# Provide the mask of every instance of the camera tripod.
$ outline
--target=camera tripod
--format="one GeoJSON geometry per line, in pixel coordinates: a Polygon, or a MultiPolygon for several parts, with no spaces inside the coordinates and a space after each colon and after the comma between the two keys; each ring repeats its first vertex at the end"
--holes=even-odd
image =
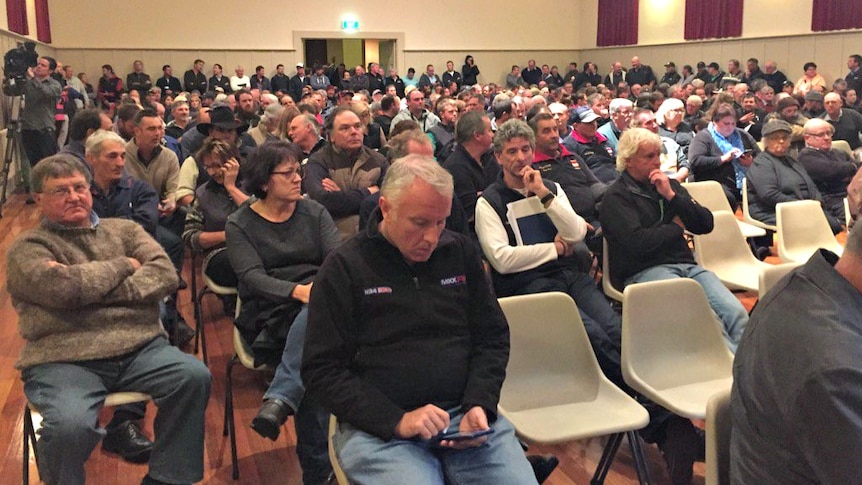
{"type": "MultiPolygon", "coordinates": [[[[23,112],[21,108],[22,99],[22,95],[10,96],[11,104],[9,111],[9,120],[7,125],[5,151],[2,168],[0,172],[0,205],[0,218],[2,218],[2,211],[3,207],[7,201],[7,194],[9,178],[12,166],[16,159],[20,162],[21,158],[21,127],[23,120],[23,112]]],[[[26,188],[29,193],[29,177],[25,176],[24,179],[26,188]]],[[[23,164],[19,166],[19,174],[22,167],[23,164]]]]}

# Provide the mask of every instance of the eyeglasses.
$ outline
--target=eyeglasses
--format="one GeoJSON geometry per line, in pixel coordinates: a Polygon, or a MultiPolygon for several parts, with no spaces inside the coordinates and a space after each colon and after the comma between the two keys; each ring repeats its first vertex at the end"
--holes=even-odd
{"type": "Polygon", "coordinates": [[[283,175],[287,177],[288,179],[292,178],[296,175],[302,176],[298,169],[288,169],[290,170],[279,171],[275,171],[270,174],[273,175],[283,175]]]}
{"type": "Polygon", "coordinates": [[[823,138],[832,137],[834,133],[830,132],[823,132],[821,133],[806,133],[806,136],[809,136],[819,138],[823,138]]]}
{"type": "Polygon", "coordinates": [[[66,198],[73,192],[79,195],[83,195],[87,194],[90,188],[90,185],[86,183],[78,183],[71,186],[63,186],[47,191],[42,192],[44,195],[59,198],[66,198]]]}

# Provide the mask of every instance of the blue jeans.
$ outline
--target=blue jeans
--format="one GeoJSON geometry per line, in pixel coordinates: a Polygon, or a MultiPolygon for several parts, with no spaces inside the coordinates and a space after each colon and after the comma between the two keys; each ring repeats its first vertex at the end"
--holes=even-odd
{"type": "Polygon", "coordinates": [[[149,475],[158,480],[170,483],[190,483],[200,481],[203,477],[204,415],[209,396],[211,376],[208,369],[197,359],[169,345],[165,338],[158,337],[136,351],[115,358],[77,362],[59,362],[36,365],[22,371],[25,395],[42,415],[42,427],[37,445],[39,472],[45,483],[81,485],[85,483],[84,463],[106,432],[97,425],[98,414],[108,392],[133,391],[149,394],[158,408],[155,424],[155,441],[149,464],[149,475]]]}
{"type": "Polygon", "coordinates": [[[329,414],[321,406],[309,399],[304,399],[305,392],[300,372],[308,315],[308,306],[303,307],[292,323],[288,332],[282,358],[270,385],[263,399],[277,399],[287,404],[296,413],[294,423],[297,436],[297,453],[303,472],[303,483],[308,484],[321,483],[331,472],[331,466],[328,455],[328,430],[329,414]]]}
{"type": "Polygon", "coordinates": [[[340,464],[352,485],[401,485],[405,483],[416,485],[460,485],[464,484],[513,485],[523,485],[536,484],[536,478],[514,433],[514,427],[500,415],[496,422],[490,425],[496,431],[489,435],[486,443],[478,447],[461,450],[442,449],[431,446],[428,441],[395,439],[385,441],[345,423],[339,423],[333,438],[333,444],[340,464]]]}
{"type": "Polygon", "coordinates": [[[696,281],[703,289],[711,307],[720,321],[719,327],[729,349],[735,354],[738,345],[748,321],[748,313],[740,302],[723,284],[715,274],[696,264],[668,264],[655,266],[642,271],[625,281],[625,285],[645,282],[679,278],[690,278],[696,281]]]}

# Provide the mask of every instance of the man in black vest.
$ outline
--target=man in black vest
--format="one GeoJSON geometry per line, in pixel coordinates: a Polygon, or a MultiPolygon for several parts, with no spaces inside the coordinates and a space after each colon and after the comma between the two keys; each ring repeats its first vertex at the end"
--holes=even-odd
{"type": "Polygon", "coordinates": [[[535,138],[533,131],[524,121],[510,120],[499,127],[494,138],[494,153],[501,167],[502,176],[484,190],[476,205],[475,223],[477,235],[484,254],[491,267],[497,297],[555,291],[565,292],[575,300],[600,366],[609,379],[621,386],[625,386],[620,369],[621,318],[611,307],[590,276],[579,269],[577,259],[572,257],[575,245],[583,240],[588,228],[586,221],[574,211],[565,192],[558,183],[543,181],[541,173],[531,167],[534,158],[535,138]],[[536,242],[519,244],[511,224],[507,224],[509,204],[535,197],[543,209],[536,216],[549,231],[530,231],[525,227],[521,235],[524,241],[532,240],[536,242]]]}

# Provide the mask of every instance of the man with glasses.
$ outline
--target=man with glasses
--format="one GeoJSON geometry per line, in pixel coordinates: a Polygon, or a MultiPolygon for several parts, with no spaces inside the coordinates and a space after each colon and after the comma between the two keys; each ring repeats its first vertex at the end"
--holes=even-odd
{"type": "Polygon", "coordinates": [[[425,95],[421,90],[417,89],[410,90],[408,89],[406,94],[407,104],[407,108],[400,111],[392,120],[391,126],[394,127],[401,121],[406,120],[412,120],[416,122],[424,132],[428,132],[440,122],[440,118],[425,108],[425,95]]]}
{"type": "Polygon", "coordinates": [[[804,134],[805,146],[799,153],[798,159],[809,175],[821,193],[823,204],[834,217],[843,220],[844,216],[844,207],[843,200],[847,195],[847,186],[858,168],[857,164],[847,152],[832,148],[833,127],[824,119],[811,119],[804,126],[804,134]]]}
{"type": "Polygon", "coordinates": [[[98,414],[108,392],[135,391],[151,395],[159,408],[149,472],[142,484],[193,483],[203,479],[204,414],[210,391],[210,373],[201,362],[169,345],[159,321],[159,301],[177,287],[177,279],[167,255],[138,223],[116,218],[100,219],[93,211],[89,169],[73,156],[56,155],[41,161],[32,171],[33,190],[43,216],[42,224],[19,238],[7,252],[7,287],[19,316],[19,330],[26,342],[16,366],[21,371],[26,397],[43,417],[38,447],[40,476],[47,483],[86,483],[84,463],[106,432],[98,425],[98,414]]]}

